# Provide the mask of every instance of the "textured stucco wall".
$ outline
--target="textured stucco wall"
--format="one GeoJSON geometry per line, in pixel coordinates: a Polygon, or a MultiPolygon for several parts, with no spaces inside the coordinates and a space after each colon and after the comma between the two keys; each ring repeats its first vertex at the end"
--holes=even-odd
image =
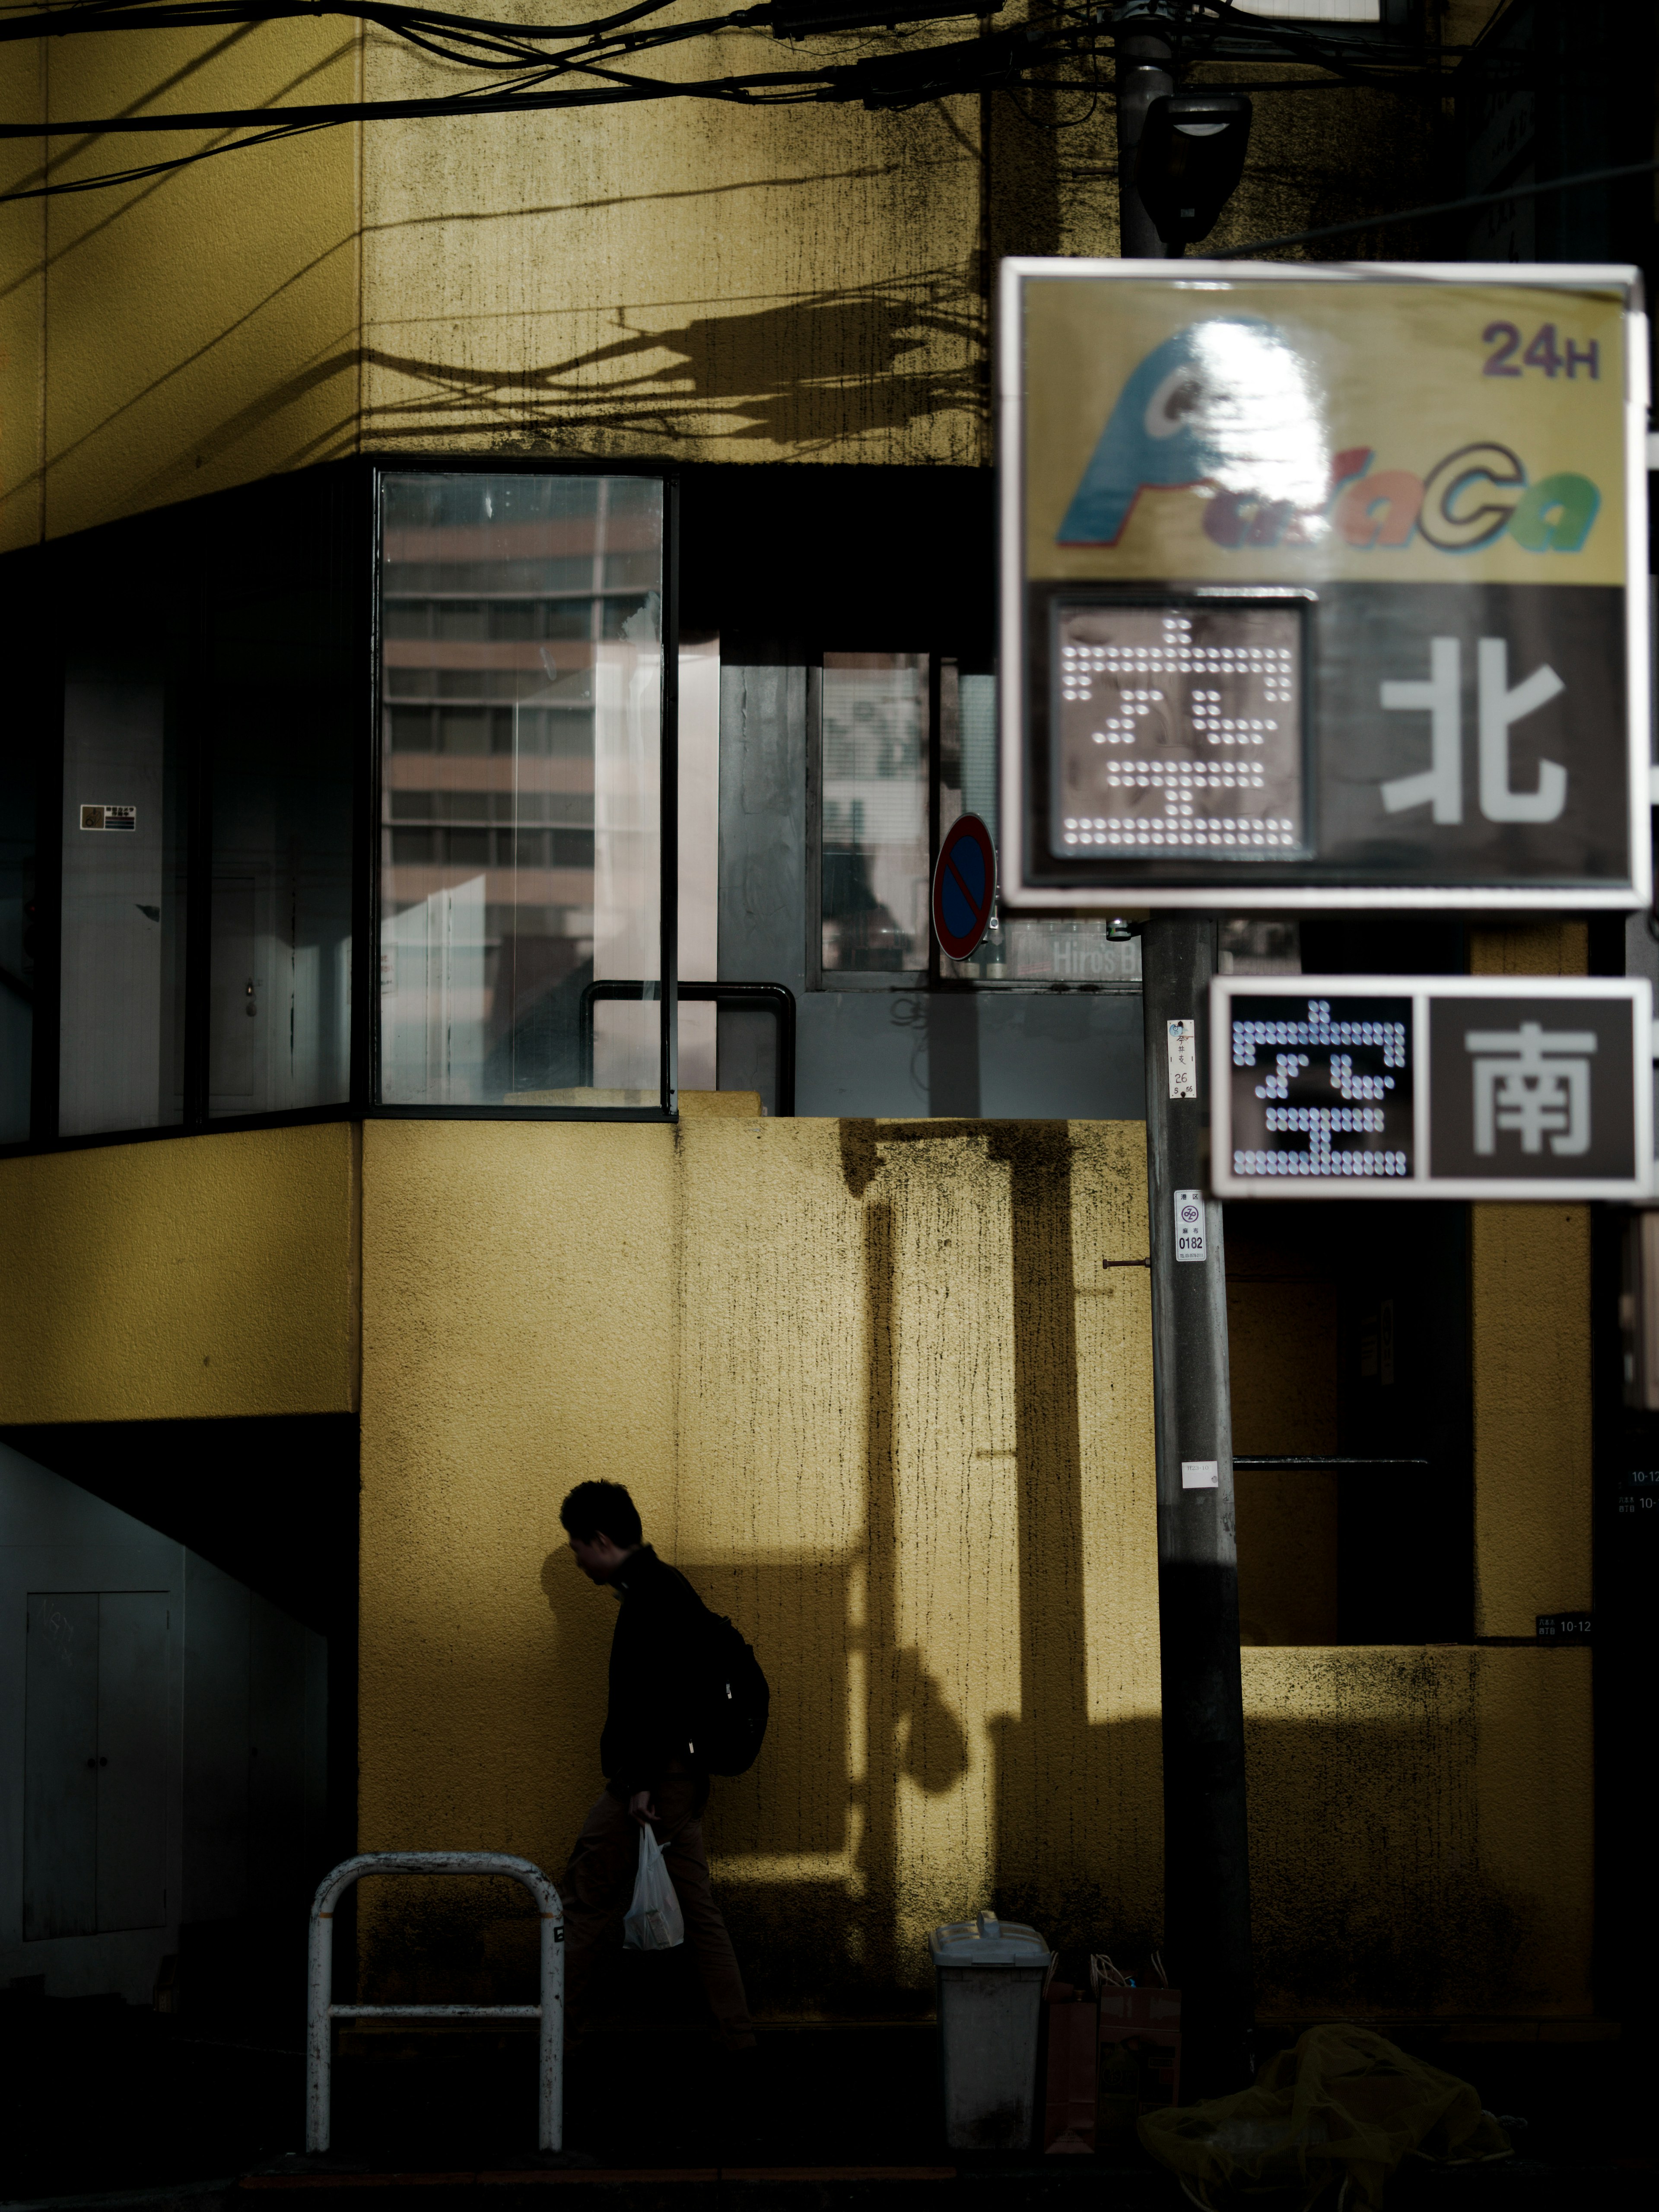
{"type": "MultiPolygon", "coordinates": [[[[0,206],[0,549],[14,547],[356,449],[359,412],[358,131],[348,126],[209,161],[115,187],[0,206]]],[[[355,27],[337,19],[207,31],[84,36],[0,47],[0,110],[8,122],[351,99],[357,95],[360,44],[355,27]]],[[[0,173],[9,191],[171,161],[224,139],[223,132],[20,139],[0,144],[0,173]]]]}
{"type": "Polygon", "coordinates": [[[1245,1649],[1243,1654],[1255,1954],[1261,2009],[1277,2014],[1589,2013],[1593,1902],[1591,1654],[1522,1648],[1245,1649]]]}
{"type": "Polygon", "coordinates": [[[347,1412],[356,1404],[356,1132],[339,1124],[108,1146],[0,1162],[0,1424],[117,1421],[347,1412]]]}
{"type": "Polygon", "coordinates": [[[923,1980],[922,1930],[1001,1893],[1087,1927],[1155,1925],[1159,1844],[1154,1540],[1145,1282],[1099,1265],[1145,1239],[1139,1126],[702,1121],[669,1131],[377,1123],[366,1131],[362,1843],[501,1841],[556,1866],[599,1779],[595,1754],[611,1611],[562,1552],[557,1504],[577,1478],[613,1474],[635,1490],[652,1535],[756,1641],[775,1684],[774,1729],[761,1767],[717,1792],[710,1846],[763,1988],[795,1997],[923,1980]]]}
{"type": "MultiPolygon", "coordinates": [[[[365,175],[365,421],[374,441],[416,449],[668,454],[707,460],[977,461],[985,459],[985,300],[975,256],[981,230],[977,100],[960,98],[892,115],[846,106],[749,108],[701,100],[556,115],[506,116],[392,129],[373,137],[365,175]]],[[[649,73],[666,78],[803,65],[796,50],[751,33],[701,41],[657,58],[649,73]]],[[[454,73],[379,36],[365,50],[372,97],[427,96],[451,88],[454,73]]],[[[871,47],[864,36],[813,43],[851,57],[871,47]]]]}
{"type": "MultiPolygon", "coordinates": [[[[556,1524],[563,1491],[591,1473],[628,1481],[658,1542],[757,1643],[775,1686],[774,1729],[755,1773],[718,1786],[708,1828],[719,1878],[762,2001],[783,2011],[926,1993],[925,1929],[994,1898],[1059,1941],[1138,1944],[1158,1933],[1162,1853],[1149,1348],[1143,1275],[1099,1265],[1144,1249],[1144,1145],[1139,1124],[781,1121],[716,1117],[664,1127],[384,1121],[344,1125],[112,1146],[0,1164],[0,1421],[116,1420],[343,1410],[352,1403],[360,1252],[362,1305],[362,1844],[510,1847],[556,1869],[593,1790],[611,1602],[578,1576],[556,1524]]],[[[1591,1915],[1590,1654],[1521,1649],[1359,1650],[1307,1646],[1244,1651],[1257,1959],[1267,2010],[1584,2011],[1591,1915]]],[[[515,1898],[419,1887],[369,1895],[362,1921],[380,1990],[498,1991],[529,1969],[531,1929],[515,1898]]],[[[1506,1461],[1483,1477],[1500,1503],[1506,1461]]]]}
{"type": "MultiPolygon", "coordinates": [[[[989,314],[995,264],[1005,254],[1113,254],[1118,240],[1113,104],[1088,88],[960,96],[892,113],[841,104],[744,107],[695,100],[584,112],[385,122],[323,131],[103,191],[0,208],[0,548],[356,450],[875,462],[989,462],[989,314]]],[[[447,94],[482,81],[378,33],[327,20],[12,45],[0,52],[0,94],[7,119],[447,94]]],[[[1392,204],[1431,180],[1431,113],[1415,95],[1356,88],[1259,93],[1249,169],[1210,243],[1223,247],[1392,204]]],[[[895,44],[878,30],[782,44],[752,29],[663,52],[649,72],[665,79],[851,61],[895,44]]],[[[210,137],[92,136],[0,148],[0,172],[9,188],[176,159],[210,137]]],[[[1226,82],[1279,83],[1307,72],[1226,64],[1226,82]]],[[[965,35],[965,24],[908,33],[898,44],[965,35]]],[[[1386,247],[1407,256],[1423,242],[1395,229],[1386,247]]]]}
{"type": "MultiPolygon", "coordinates": [[[[1472,1368],[1474,1395],[1476,1556],[1475,1632],[1480,1636],[1532,1636],[1538,1613],[1588,1608],[1591,1602],[1590,1216],[1586,1206],[1486,1204],[1471,1209],[1472,1368]]],[[[1581,922],[1472,932],[1469,969],[1475,975],[1575,975],[1587,970],[1587,930],[1581,922]]]]}
{"type": "MultiPolygon", "coordinates": [[[[652,1129],[391,1122],[365,1131],[362,1842],[364,1847],[498,1845],[557,1868],[592,1792],[611,1612],[563,1552],[556,1516],[564,1489],[589,1473],[628,1481],[658,1542],[755,1641],[775,1684],[773,1733],[753,1775],[717,1786],[708,1827],[720,1886],[764,2003],[869,2007],[894,1987],[926,1991],[925,1929],[994,1899],[1060,1941],[1135,1944],[1158,1932],[1162,1854],[1149,1352],[1144,1279],[1099,1264],[1144,1250],[1144,1142],[1139,1125],[754,1121],[652,1129]]],[[[1267,2009],[1584,2010],[1591,1911],[1588,1654],[1254,1648],[1244,1653],[1258,1956],[1267,2009]]],[[[499,1990],[529,1969],[529,1932],[515,1901],[411,1887],[365,1906],[366,1957],[380,1994],[499,1990]]]]}

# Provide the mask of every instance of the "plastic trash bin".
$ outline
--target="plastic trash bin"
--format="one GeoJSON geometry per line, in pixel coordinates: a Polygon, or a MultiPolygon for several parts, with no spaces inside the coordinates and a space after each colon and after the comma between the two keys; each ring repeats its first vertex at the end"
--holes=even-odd
{"type": "Polygon", "coordinates": [[[1033,1928],[982,1911],[974,1922],[939,1927],[929,1938],[937,1984],[945,2142],[955,2149],[1025,2149],[1030,2146],[1036,2120],[1038,2028],[1042,1994],[1050,1966],[1049,1948],[1033,1928]]]}

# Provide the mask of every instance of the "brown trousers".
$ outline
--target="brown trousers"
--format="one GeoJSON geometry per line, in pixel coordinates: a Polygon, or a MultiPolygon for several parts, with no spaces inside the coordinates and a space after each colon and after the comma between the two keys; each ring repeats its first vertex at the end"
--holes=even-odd
{"type": "MultiPolygon", "coordinates": [[[[659,1816],[652,1824],[679,1903],[690,1948],[722,2039],[729,2048],[747,2047],[755,2040],[741,1973],[724,1919],[713,1897],[700,1821],[707,1787],[691,1774],[670,1773],[653,1790],[659,1816]]],[[[566,2011],[574,2026],[585,2023],[593,1979],[606,1948],[620,1946],[622,1920],[632,1898],[637,1868],[639,1827],[628,1807],[605,1792],[591,1809],[574,1846],[560,1887],[566,1925],[566,2011]]]]}

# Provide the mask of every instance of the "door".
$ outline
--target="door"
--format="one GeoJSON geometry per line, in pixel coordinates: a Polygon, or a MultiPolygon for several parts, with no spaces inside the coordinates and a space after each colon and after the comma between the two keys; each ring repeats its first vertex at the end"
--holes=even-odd
{"type": "Polygon", "coordinates": [[[262,1094],[264,1042],[267,1029],[264,980],[257,965],[259,949],[253,877],[216,877],[213,884],[209,1057],[210,1111],[219,1115],[255,1111],[267,1103],[262,1094]]]}
{"type": "Polygon", "coordinates": [[[25,1830],[23,1934],[25,1941],[92,1934],[96,1930],[98,1698],[98,1595],[94,1593],[31,1593],[27,1599],[27,1650],[26,1667],[25,1830]]]}
{"type": "Polygon", "coordinates": [[[167,1917],[166,1844],[167,1659],[171,1602],[167,1592],[46,1593],[28,1596],[26,1691],[24,1940],[94,1934],[164,1924],[167,1917]]]}
{"type": "Polygon", "coordinates": [[[104,1593],[99,1599],[99,1745],[97,1847],[97,1911],[99,1932],[160,1926],[166,1921],[167,1674],[169,1599],[167,1593],[104,1593]]]}

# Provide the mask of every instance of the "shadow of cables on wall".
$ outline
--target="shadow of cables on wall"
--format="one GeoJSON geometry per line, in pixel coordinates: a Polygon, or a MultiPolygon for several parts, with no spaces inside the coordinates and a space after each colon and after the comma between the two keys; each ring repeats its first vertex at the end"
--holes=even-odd
{"type": "Polygon", "coordinates": [[[765,306],[654,323],[642,308],[618,311],[633,319],[606,340],[541,362],[478,357],[452,361],[375,345],[364,356],[381,388],[366,425],[371,440],[418,449],[495,428],[565,444],[571,436],[638,435],[670,446],[756,441],[787,447],[805,460],[829,447],[936,416],[948,424],[946,459],[978,461],[988,402],[981,301],[967,270],[941,269],[870,284],[787,296],[765,306]]]}

